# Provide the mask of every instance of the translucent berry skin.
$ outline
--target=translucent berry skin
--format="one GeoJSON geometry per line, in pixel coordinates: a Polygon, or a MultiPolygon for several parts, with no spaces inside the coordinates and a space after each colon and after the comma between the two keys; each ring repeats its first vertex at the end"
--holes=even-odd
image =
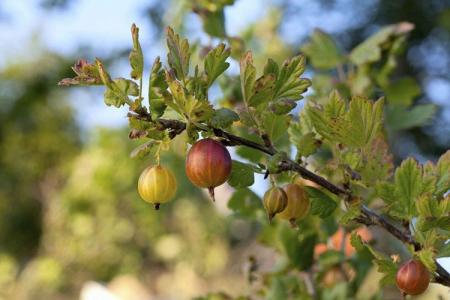
{"type": "Polygon", "coordinates": [[[423,293],[428,287],[430,280],[430,276],[428,271],[424,265],[420,261],[414,260],[410,260],[403,264],[399,269],[396,276],[396,282],[399,289],[405,293],[409,295],[418,295],[423,293]]]}
{"type": "Polygon", "coordinates": [[[281,188],[277,187],[272,187],[264,194],[263,201],[264,207],[268,215],[269,221],[271,221],[276,214],[282,212],[287,206],[287,202],[288,202],[286,193],[281,188]]]}
{"type": "Polygon", "coordinates": [[[230,175],[231,171],[232,163],[230,155],[227,149],[220,143],[212,139],[207,138],[197,141],[191,148],[187,156],[186,165],[186,173],[190,181],[196,186],[204,188],[212,189],[226,182],[230,175]]]}
{"type": "Polygon", "coordinates": [[[303,218],[308,213],[310,205],[310,201],[306,192],[303,187],[299,185],[291,183],[283,187],[283,191],[284,190],[287,196],[287,207],[281,212],[278,215],[280,218],[294,222],[298,219],[303,218]]]}
{"type": "Polygon", "coordinates": [[[177,183],[174,175],[169,169],[159,165],[155,166],[150,166],[145,169],[141,174],[139,178],[138,185],[138,191],[142,199],[150,203],[154,204],[156,209],[159,209],[159,204],[168,202],[173,198],[176,193],[177,187],[177,183]]]}

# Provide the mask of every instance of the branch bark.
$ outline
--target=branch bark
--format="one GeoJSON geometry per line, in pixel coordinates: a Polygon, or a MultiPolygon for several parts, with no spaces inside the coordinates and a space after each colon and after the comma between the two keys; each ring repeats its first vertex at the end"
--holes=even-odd
{"type": "MultiPolygon", "coordinates": [[[[422,247],[418,242],[414,240],[410,233],[402,230],[393,222],[364,205],[361,205],[361,216],[356,219],[357,222],[369,226],[379,226],[401,241],[407,244],[413,245],[416,251],[421,249],[422,247]]],[[[350,191],[345,189],[310,171],[296,162],[289,159],[281,161],[280,167],[280,171],[294,171],[300,174],[303,178],[308,179],[314,182],[336,195],[343,196],[345,201],[352,200],[352,195],[350,191]]],[[[230,133],[218,128],[211,128],[217,137],[225,138],[228,146],[246,146],[262,152],[272,156],[276,154],[277,150],[273,146],[269,146],[248,140],[230,133]]],[[[186,126],[184,122],[176,120],[159,119],[155,121],[163,130],[168,129],[172,138],[185,130],[186,126]]],[[[436,261],[436,267],[435,282],[445,285],[450,287],[450,273],[446,270],[436,261]]],[[[151,121],[146,116],[129,114],[129,117],[135,117],[151,121]]]]}

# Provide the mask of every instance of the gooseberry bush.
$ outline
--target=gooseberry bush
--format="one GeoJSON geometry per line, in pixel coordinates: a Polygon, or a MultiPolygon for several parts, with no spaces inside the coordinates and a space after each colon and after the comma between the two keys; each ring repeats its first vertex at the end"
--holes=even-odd
{"type": "MultiPolygon", "coordinates": [[[[268,57],[264,64],[254,62],[252,51],[246,50],[243,40],[225,35],[223,24],[223,11],[199,10],[207,33],[220,42],[203,47],[197,42],[194,46],[168,26],[166,31],[167,61],[156,58],[151,66],[144,57],[139,40],[139,29],[133,24],[131,28],[132,48],[129,57],[131,69],[130,78],[112,78],[100,58],[91,63],[81,59],[72,67],[76,77],[61,80],[60,85],[100,85],[105,87],[104,101],[107,106],[128,106],[129,138],[143,141],[131,154],[132,158],[152,160],[151,165],[145,165],[137,186],[141,198],[157,207],[176,198],[176,181],[172,171],[160,163],[160,156],[172,147],[172,139],[180,139],[186,148],[186,179],[200,188],[207,189],[214,200],[214,188],[226,182],[235,190],[227,204],[236,217],[248,219],[261,225],[260,242],[279,251],[281,259],[272,272],[258,274],[258,263],[251,259],[248,279],[255,287],[251,294],[271,299],[351,299],[361,297],[359,290],[373,262],[382,275],[381,286],[397,285],[401,293],[414,295],[423,293],[431,281],[450,287],[450,274],[437,262],[437,258],[450,255],[450,244],[446,243],[450,236],[450,150],[442,155],[436,163],[428,162],[422,164],[410,157],[395,167],[388,146],[388,137],[396,131],[424,124],[434,113],[435,107],[428,104],[414,105],[417,86],[411,78],[391,79],[408,34],[414,27],[407,22],[386,26],[349,52],[344,53],[327,33],[316,30],[298,55],[286,58],[282,63],[268,57]],[[403,244],[401,259],[398,252],[385,253],[377,249],[377,240],[370,228],[382,229],[403,244]],[[255,174],[263,174],[269,186],[262,200],[249,188],[255,183],[255,174]],[[210,100],[212,86],[220,86],[223,98],[210,100]],[[150,72],[147,91],[143,90],[144,70],[149,65],[150,72]],[[304,76],[307,57],[314,74],[312,80],[304,76]],[[227,71],[232,60],[239,66],[239,74],[227,71]],[[236,149],[231,157],[227,147],[236,149]]],[[[364,295],[363,299],[380,299],[382,293],[375,292],[364,295]]],[[[204,299],[231,299],[220,292],[204,299]]]]}

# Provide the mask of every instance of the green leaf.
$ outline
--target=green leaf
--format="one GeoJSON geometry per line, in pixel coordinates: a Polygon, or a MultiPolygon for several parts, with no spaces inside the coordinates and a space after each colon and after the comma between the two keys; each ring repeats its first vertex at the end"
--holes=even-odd
{"type": "Polygon", "coordinates": [[[311,36],[311,40],[301,48],[301,51],[305,53],[311,61],[311,63],[315,68],[322,69],[331,69],[342,63],[344,59],[344,57],[332,38],[326,33],[320,30],[316,29],[311,36]]]}
{"type": "Polygon", "coordinates": [[[311,213],[320,217],[321,218],[326,218],[334,212],[337,207],[337,203],[329,196],[323,192],[317,189],[310,187],[305,187],[311,202],[311,213]]]}
{"type": "Polygon", "coordinates": [[[251,97],[253,94],[253,90],[255,83],[256,74],[256,70],[254,66],[253,67],[253,62],[252,53],[248,50],[240,60],[240,78],[242,94],[244,102],[248,105],[251,97]]]}
{"type": "Polygon", "coordinates": [[[350,103],[350,107],[346,118],[347,124],[346,129],[343,134],[343,141],[348,145],[362,148],[371,142],[375,137],[381,127],[382,123],[383,110],[384,100],[377,100],[375,103],[366,99],[359,97],[355,97],[350,103]]]}
{"type": "Polygon", "coordinates": [[[351,236],[350,240],[353,247],[359,252],[367,249],[374,258],[374,262],[378,267],[378,271],[384,275],[380,282],[380,285],[383,286],[396,283],[395,281],[397,270],[397,265],[383,254],[373,249],[370,245],[363,241],[361,237],[354,231],[351,236]]]}
{"type": "Polygon", "coordinates": [[[407,219],[411,219],[415,214],[415,203],[418,198],[421,194],[423,189],[422,184],[422,177],[421,170],[417,162],[412,158],[408,158],[407,160],[403,161],[399,168],[398,167],[395,173],[395,195],[399,203],[403,208],[403,210],[407,219]]]}
{"type": "Polygon", "coordinates": [[[340,217],[339,222],[340,224],[345,225],[347,224],[352,220],[356,218],[361,215],[360,205],[360,201],[356,201],[350,205],[345,213],[340,217]]]}
{"type": "Polygon", "coordinates": [[[160,61],[160,57],[156,57],[151,70],[149,86],[149,93],[148,97],[149,99],[150,111],[152,118],[156,119],[160,117],[164,114],[166,107],[166,102],[171,102],[171,95],[167,91],[168,86],[165,80],[165,74],[160,61]]]}
{"type": "Polygon", "coordinates": [[[421,91],[420,87],[415,79],[411,77],[405,77],[400,79],[389,85],[386,91],[386,97],[389,104],[398,105],[404,107],[409,107],[413,102],[416,97],[420,95],[421,91]]]}
{"type": "MultiPolygon", "coordinates": [[[[303,73],[305,69],[305,58],[301,54],[290,59],[285,61],[282,66],[278,76],[276,79],[276,84],[274,93],[273,98],[275,100],[286,98],[286,99],[297,100],[301,98],[301,94],[304,93],[311,84],[310,80],[306,79],[300,77],[303,73]]],[[[275,68],[272,63],[269,63],[273,65],[269,69],[274,70],[275,68]]]]}
{"type": "Polygon", "coordinates": [[[275,114],[278,115],[282,115],[287,114],[297,106],[296,102],[294,100],[288,99],[279,99],[281,100],[269,102],[269,110],[275,114]]]}
{"type": "Polygon", "coordinates": [[[132,37],[133,43],[133,47],[129,55],[129,59],[132,70],[130,76],[134,79],[138,79],[142,78],[143,71],[144,61],[143,55],[140,43],[139,42],[139,29],[134,23],[131,28],[132,37]]]}
{"type": "MultiPolygon", "coordinates": [[[[127,95],[129,84],[127,81],[118,80],[120,86],[114,81],[113,81],[108,73],[105,69],[102,62],[98,59],[96,59],[96,65],[101,79],[106,88],[104,95],[104,100],[106,105],[110,106],[112,105],[116,107],[120,107],[126,103],[130,104],[131,102],[127,95]]],[[[130,89],[133,90],[133,88],[130,89]]]]}
{"type": "Polygon", "coordinates": [[[299,234],[299,232],[294,230],[288,226],[284,223],[278,227],[277,237],[278,236],[282,246],[282,248],[286,255],[289,259],[291,265],[301,270],[305,270],[309,269],[313,262],[313,256],[314,248],[317,239],[317,235],[312,233],[306,233],[299,234]]]}
{"type": "Polygon", "coordinates": [[[433,249],[422,249],[416,253],[420,260],[427,268],[430,272],[435,272],[436,270],[436,264],[434,256],[433,249]]]}
{"type": "Polygon", "coordinates": [[[436,166],[437,179],[436,188],[436,194],[440,197],[450,189],[450,150],[447,150],[439,159],[436,166]]]}
{"type": "Polygon", "coordinates": [[[386,121],[390,127],[394,130],[403,130],[424,125],[433,117],[436,111],[436,106],[432,104],[425,104],[421,105],[416,105],[411,109],[407,109],[402,107],[398,107],[388,106],[386,121]]]}
{"type": "Polygon", "coordinates": [[[264,132],[267,133],[271,141],[275,142],[287,132],[288,127],[291,120],[291,116],[287,115],[276,115],[272,113],[265,113],[262,118],[262,123],[264,132]]]}
{"type": "Polygon", "coordinates": [[[391,285],[395,284],[396,280],[396,275],[398,268],[396,264],[392,261],[388,259],[378,259],[374,260],[375,263],[378,267],[378,271],[384,274],[383,278],[380,281],[380,285],[383,286],[391,285]]]}
{"type": "Polygon", "coordinates": [[[309,132],[304,134],[302,133],[301,124],[300,122],[291,122],[288,131],[289,137],[291,142],[296,148],[298,153],[297,156],[306,157],[316,152],[316,150],[321,146],[321,142],[315,138],[315,134],[313,132],[309,132]]]}
{"type": "Polygon", "coordinates": [[[134,81],[122,78],[116,78],[118,79],[114,79],[114,82],[123,94],[128,95],[134,96],[138,96],[139,94],[139,87],[134,81]]]}
{"type": "Polygon", "coordinates": [[[348,111],[345,112],[345,103],[335,91],[330,96],[329,100],[323,108],[310,105],[307,108],[307,114],[311,121],[316,131],[325,138],[332,142],[339,142],[351,147],[359,148],[363,148],[370,144],[381,128],[383,112],[384,100],[379,100],[375,102],[359,97],[354,97],[350,103],[348,111]]]}
{"type": "Polygon", "coordinates": [[[177,78],[184,81],[189,72],[190,54],[189,43],[187,39],[180,39],[179,35],[174,33],[173,29],[169,26],[167,29],[167,44],[169,52],[168,53],[168,62],[170,66],[174,71],[177,78]]]}
{"type": "Polygon", "coordinates": [[[130,153],[130,157],[133,158],[138,158],[142,159],[143,158],[152,152],[153,149],[154,151],[154,146],[156,146],[157,142],[153,140],[150,140],[142,144],[137,147],[130,153]]]}
{"type": "Polygon", "coordinates": [[[251,165],[247,164],[234,160],[232,162],[232,169],[230,177],[227,182],[233,187],[238,189],[241,188],[247,187],[253,185],[254,181],[254,173],[253,168],[251,165]]]}
{"type": "Polygon", "coordinates": [[[237,113],[236,113],[232,110],[225,108],[221,108],[217,110],[215,110],[214,115],[211,120],[211,125],[216,128],[220,128],[224,129],[232,125],[232,123],[239,120],[239,117],[237,113]]]}
{"type": "Polygon", "coordinates": [[[207,87],[211,86],[215,79],[225,71],[229,67],[229,63],[225,61],[230,55],[230,49],[225,49],[225,44],[221,43],[215,48],[208,52],[205,58],[204,65],[207,81],[207,87]]]}
{"type": "Polygon", "coordinates": [[[264,75],[272,74],[276,78],[278,78],[279,72],[279,67],[278,65],[273,59],[269,58],[266,63],[264,67],[264,75]]]}
{"type": "Polygon", "coordinates": [[[253,87],[252,96],[249,98],[248,103],[249,106],[257,107],[268,103],[273,97],[275,90],[275,83],[276,77],[272,74],[268,74],[262,76],[256,80],[253,87]]]}
{"type": "Polygon", "coordinates": [[[349,56],[350,60],[355,64],[358,65],[375,62],[381,59],[381,54],[384,44],[388,42],[393,37],[405,35],[414,28],[413,24],[405,22],[393,25],[387,26],[383,28],[363,42],[356,47],[352,50],[349,56]]]}
{"type": "Polygon", "coordinates": [[[247,188],[243,188],[235,191],[232,196],[228,202],[228,206],[231,210],[237,214],[242,216],[249,217],[255,216],[257,212],[263,209],[262,202],[261,200],[254,192],[247,188]]]}
{"type": "Polygon", "coordinates": [[[187,94],[181,83],[171,76],[170,72],[166,72],[166,81],[173,97],[174,102],[166,102],[169,106],[179,113],[182,117],[187,117],[189,121],[194,122],[202,122],[208,120],[213,117],[214,111],[212,106],[206,99],[204,100],[197,99],[194,95],[187,94]]]}

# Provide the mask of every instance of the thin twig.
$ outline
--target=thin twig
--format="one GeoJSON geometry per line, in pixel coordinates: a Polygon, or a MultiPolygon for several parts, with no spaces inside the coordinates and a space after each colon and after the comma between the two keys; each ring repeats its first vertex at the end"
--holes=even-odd
{"type": "MultiPolygon", "coordinates": [[[[381,227],[402,242],[413,245],[416,251],[420,250],[423,247],[412,237],[410,233],[399,229],[397,225],[383,216],[377,213],[366,206],[362,204],[360,217],[354,219],[360,223],[369,226],[375,225],[381,227]]],[[[350,191],[345,189],[310,171],[296,162],[289,159],[285,159],[279,165],[280,171],[295,171],[304,178],[312,181],[326,189],[332,193],[339,196],[343,196],[345,201],[352,199],[352,195],[350,191]]],[[[218,137],[226,139],[226,144],[232,146],[245,146],[255,149],[272,156],[278,153],[273,146],[267,146],[235,135],[218,128],[212,128],[213,133],[218,137]]],[[[177,120],[158,119],[154,122],[163,130],[168,130],[172,138],[185,130],[186,126],[184,122],[177,120]]],[[[436,282],[450,287],[450,274],[436,261],[437,267],[435,277],[436,282]]],[[[130,113],[129,116],[143,120],[150,121],[147,115],[136,115],[130,113]]]]}

